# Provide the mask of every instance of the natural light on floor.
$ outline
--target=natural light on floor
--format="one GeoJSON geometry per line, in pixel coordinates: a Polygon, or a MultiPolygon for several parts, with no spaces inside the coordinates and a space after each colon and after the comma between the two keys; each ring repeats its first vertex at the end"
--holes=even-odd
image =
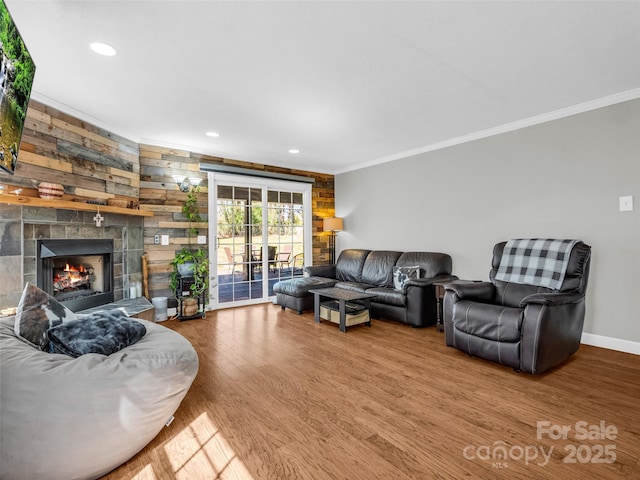
{"type": "MultiPolygon", "coordinates": [[[[200,479],[219,479],[253,480],[252,476],[230,446],[220,431],[214,424],[206,413],[203,413],[188,426],[158,448],[164,450],[158,454],[165,456],[173,468],[174,478],[187,480],[200,479]]],[[[166,475],[157,474],[149,464],[133,478],[137,480],[143,480],[166,478],[166,475]]]]}

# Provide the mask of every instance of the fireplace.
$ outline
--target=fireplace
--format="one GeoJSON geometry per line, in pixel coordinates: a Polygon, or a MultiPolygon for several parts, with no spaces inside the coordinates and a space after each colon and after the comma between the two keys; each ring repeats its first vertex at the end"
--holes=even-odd
{"type": "Polygon", "coordinates": [[[38,286],[75,312],[110,303],[114,301],[113,283],[113,240],[101,239],[44,239],[37,241],[37,282],[38,286]]]}

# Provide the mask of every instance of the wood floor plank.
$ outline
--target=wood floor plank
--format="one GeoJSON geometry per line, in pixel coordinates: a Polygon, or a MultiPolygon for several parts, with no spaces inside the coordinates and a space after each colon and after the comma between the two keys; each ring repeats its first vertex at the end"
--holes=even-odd
{"type": "Polygon", "coordinates": [[[564,365],[537,377],[472,357],[445,346],[444,336],[433,328],[415,329],[397,323],[374,320],[371,327],[356,326],[341,334],[334,323],[315,323],[311,314],[298,315],[269,304],[209,312],[205,319],[186,322],[170,320],[162,324],[181,333],[192,342],[201,360],[197,378],[175,415],[175,421],[132,459],[106,476],[105,480],[222,479],[336,479],[523,479],[640,478],[640,356],[584,346],[564,365]],[[602,422],[618,431],[612,438],[579,438],[580,424],[597,430],[602,422]],[[538,428],[542,421],[549,428],[569,427],[566,438],[554,438],[538,428]],[[605,446],[614,457],[597,456],[605,446]],[[494,455],[505,451],[505,458],[494,455]]]}

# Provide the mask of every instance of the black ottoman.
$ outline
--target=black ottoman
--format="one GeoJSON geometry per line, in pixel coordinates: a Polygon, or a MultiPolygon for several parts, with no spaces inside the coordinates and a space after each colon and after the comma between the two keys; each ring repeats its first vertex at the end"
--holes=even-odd
{"type": "Polygon", "coordinates": [[[314,307],[313,300],[313,294],[309,293],[309,289],[326,288],[334,287],[338,280],[320,277],[297,277],[295,278],[281,281],[274,284],[273,290],[276,294],[277,302],[283,310],[287,308],[294,310],[300,315],[305,311],[312,311],[314,307]]]}

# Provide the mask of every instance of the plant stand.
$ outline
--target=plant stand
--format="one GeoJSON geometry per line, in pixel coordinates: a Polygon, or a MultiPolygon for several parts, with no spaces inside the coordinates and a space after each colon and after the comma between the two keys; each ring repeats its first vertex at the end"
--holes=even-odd
{"type": "Polygon", "coordinates": [[[195,319],[200,318],[204,318],[206,314],[205,309],[205,292],[196,297],[192,297],[190,287],[194,282],[194,278],[191,276],[179,276],[178,279],[178,288],[177,286],[176,296],[178,300],[176,316],[180,321],[195,319]],[[193,314],[188,314],[188,306],[184,304],[187,298],[195,298],[197,303],[197,311],[193,314]]]}

